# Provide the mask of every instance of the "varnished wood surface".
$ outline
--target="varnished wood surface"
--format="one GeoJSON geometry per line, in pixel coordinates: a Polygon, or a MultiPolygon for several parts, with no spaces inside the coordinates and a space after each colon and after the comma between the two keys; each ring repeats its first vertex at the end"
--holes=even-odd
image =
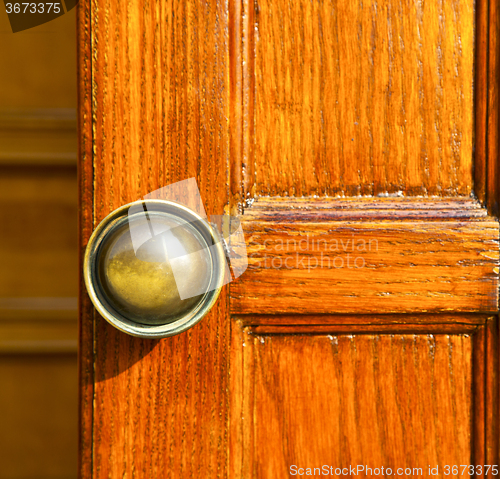
{"type": "Polygon", "coordinates": [[[500,62],[498,43],[500,35],[500,9],[498,3],[481,0],[476,3],[476,24],[475,31],[476,41],[474,90],[475,124],[474,187],[474,193],[488,208],[493,214],[498,215],[499,194],[498,157],[498,133],[500,98],[499,94],[500,62]]]}
{"type": "Polygon", "coordinates": [[[246,235],[248,262],[248,271],[231,285],[231,312],[235,314],[304,313],[372,313],[460,311],[498,311],[498,222],[477,205],[444,202],[445,208],[437,210],[437,203],[406,202],[406,209],[400,209],[398,201],[386,203],[382,209],[370,201],[342,202],[335,207],[335,201],[329,201],[330,208],[318,208],[314,203],[302,201],[277,202],[281,207],[272,208],[273,200],[268,200],[261,209],[258,201],[242,216],[242,225],[246,235]]]}
{"type": "Polygon", "coordinates": [[[500,79],[500,4],[494,2],[488,2],[489,14],[489,32],[487,53],[488,77],[487,110],[487,122],[486,126],[487,138],[487,170],[486,174],[487,184],[487,193],[486,195],[488,208],[498,216],[500,212],[499,208],[500,200],[500,171],[498,159],[499,155],[499,139],[500,97],[499,87],[500,79]]]}
{"type": "Polygon", "coordinates": [[[486,386],[485,391],[485,415],[487,422],[486,426],[485,445],[485,460],[489,461],[493,464],[498,464],[500,457],[500,422],[499,406],[500,388],[499,361],[499,322],[498,321],[487,321],[485,329],[485,353],[484,357],[485,381],[486,386]]]}
{"type": "Polygon", "coordinates": [[[385,334],[400,334],[409,333],[422,335],[431,334],[442,334],[471,333],[475,332],[478,327],[473,325],[453,324],[404,324],[380,325],[366,325],[362,327],[355,325],[335,325],[331,324],[325,325],[321,324],[288,326],[290,325],[258,326],[254,327],[253,331],[258,334],[319,334],[327,332],[334,332],[337,334],[354,334],[360,331],[364,333],[385,334]]]}
{"type": "MultiPolygon", "coordinates": [[[[114,209],[170,183],[192,177],[196,178],[207,213],[222,214],[228,201],[227,167],[229,146],[229,130],[227,120],[229,88],[227,75],[228,59],[227,3],[206,1],[122,2],[98,0],[79,3],[81,169],[80,176],[82,253],[90,234],[100,220],[114,209]]],[[[227,295],[222,292],[217,304],[203,322],[184,334],[157,342],[129,337],[110,326],[94,312],[83,288],[82,294],[81,351],[81,455],[80,471],[81,477],[225,477],[228,459],[228,362],[229,324],[227,317],[227,295]]]]}
{"type": "Polygon", "coordinates": [[[394,194],[409,195],[469,195],[472,189],[474,42],[474,1],[454,1],[411,3],[399,1],[373,1],[358,3],[347,0],[319,2],[276,0],[260,0],[256,3],[243,1],[240,34],[243,39],[235,68],[240,77],[243,132],[240,142],[245,200],[249,196],[366,195],[394,194]]]}
{"type": "MultiPolygon", "coordinates": [[[[495,196],[493,84],[495,68],[476,70],[486,92],[476,106],[472,104],[473,55],[495,55],[473,47],[474,15],[471,0],[406,5],[401,2],[327,2],[163,0],[156,3],[92,0],[79,5],[81,253],[93,228],[109,211],[171,182],[196,176],[208,214],[242,210],[250,257],[248,272],[223,293],[212,313],[186,334],[156,342],[128,337],[108,326],[93,310],[84,289],[81,294],[81,446],[80,473],[82,478],[123,477],[282,477],[290,460],[350,463],[359,460],[406,466],[422,457],[427,461],[498,461],[498,405],[498,323],[482,315],[380,314],[394,312],[497,311],[498,269],[498,225],[472,197],[474,107],[481,105],[483,118],[476,134],[484,134],[475,181],[485,185],[481,201],[495,196]],[[306,237],[309,232],[330,239],[351,239],[353,234],[378,238],[379,255],[365,256],[376,268],[364,273],[312,271],[255,270],[264,243],[277,258],[277,239],[306,237]],[[376,195],[363,200],[331,196],[376,195]],[[352,319],[365,312],[366,324],[352,319]],[[343,310],[352,316],[330,315],[343,310]]],[[[490,32],[490,7],[483,16],[490,32]]]]}
{"type": "Polygon", "coordinates": [[[259,326],[266,327],[291,327],[302,326],[330,328],[330,332],[339,327],[352,327],[358,332],[370,327],[378,328],[407,326],[411,327],[428,326],[434,325],[443,327],[448,326],[455,328],[455,332],[466,331],[459,328],[476,328],[484,324],[493,317],[483,314],[467,313],[463,314],[451,313],[431,314],[427,313],[417,314],[379,314],[373,313],[369,315],[347,314],[309,314],[262,314],[234,315],[233,319],[245,327],[250,326],[254,329],[259,326]]]}
{"type": "Polygon", "coordinates": [[[394,219],[415,220],[425,219],[434,220],[471,220],[475,219],[492,221],[486,209],[476,200],[471,198],[444,198],[423,200],[422,198],[375,198],[371,197],[363,198],[295,198],[263,197],[252,201],[251,206],[246,209],[242,221],[258,221],[264,218],[270,221],[288,222],[301,221],[326,220],[330,221],[348,219],[356,220],[373,218],[377,220],[390,220],[394,219]]]}
{"type": "Polygon", "coordinates": [[[92,478],[93,456],[93,408],[94,386],[94,355],[93,351],[94,331],[94,310],[86,291],[83,276],[83,259],[85,247],[93,230],[93,174],[94,176],[92,143],[93,133],[92,129],[91,48],[91,13],[90,2],[79,2],[77,13],[78,117],[78,183],[79,203],[78,216],[79,296],[78,351],[79,349],[78,366],[79,385],[78,406],[79,433],[78,438],[78,479],[92,478]]]}
{"type": "Polygon", "coordinates": [[[478,198],[484,203],[486,203],[488,190],[487,179],[486,179],[488,164],[487,135],[488,133],[487,123],[488,107],[488,94],[489,88],[494,90],[498,87],[493,83],[489,84],[488,79],[488,68],[489,26],[489,14],[488,1],[480,1],[476,3],[476,37],[474,91],[475,117],[475,135],[474,180],[474,191],[478,198]]]}
{"type": "Polygon", "coordinates": [[[242,445],[232,455],[232,477],[284,477],[289,475],[291,465],[319,467],[324,464],[340,467],[369,463],[374,467],[397,467],[401,464],[411,467],[424,467],[423,477],[429,477],[427,464],[467,464],[472,460],[475,441],[484,443],[484,437],[474,438],[471,426],[475,412],[470,393],[474,371],[472,338],[469,334],[447,335],[345,335],[323,334],[302,336],[298,335],[269,335],[254,333],[250,328],[239,332],[242,349],[237,380],[242,384],[243,407],[238,416],[233,416],[235,433],[240,432],[242,445]]]}

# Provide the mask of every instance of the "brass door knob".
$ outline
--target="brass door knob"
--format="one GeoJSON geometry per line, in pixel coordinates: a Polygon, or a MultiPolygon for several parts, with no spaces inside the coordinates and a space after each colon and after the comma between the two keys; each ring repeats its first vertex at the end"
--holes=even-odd
{"type": "Polygon", "coordinates": [[[160,200],[142,200],[118,208],[105,218],[94,231],[87,246],[84,261],[84,279],[91,299],[98,312],[110,323],[119,329],[134,336],[147,337],[165,337],[181,333],[198,323],[214,305],[223,285],[230,280],[222,239],[212,225],[188,207],[172,201],[160,200]]]}

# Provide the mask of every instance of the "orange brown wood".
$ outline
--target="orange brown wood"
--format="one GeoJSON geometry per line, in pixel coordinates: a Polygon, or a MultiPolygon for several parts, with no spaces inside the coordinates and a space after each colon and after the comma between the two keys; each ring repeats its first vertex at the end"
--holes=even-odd
{"type": "Polygon", "coordinates": [[[92,309],[84,290],[81,297],[81,477],[90,478],[134,476],[264,478],[288,475],[291,465],[351,465],[355,462],[391,467],[445,466],[447,462],[486,464],[498,463],[498,329],[499,225],[494,215],[497,181],[497,56],[493,35],[497,28],[497,6],[487,2],[448,0],[411,4],[397,0],[375,2],[258,0],[232,2],[212,0],[159,0],[155,2],[97,0],[80,2],[81,248],[98,222],[112,210],[171,182],[195,176],[208,213],[239,212],[246,236],[250,268],[224,291],[215,309],[198,326],[179,336],[154,342],[125,336],[106,324],[92,309]],[[366,242],[355,267],[302,267],[319,252],[338,254],[329,247],[352,248],[354,239],[366,242]]]}
{"type": "Polygon", "coordinates": [[[461,311],[493,312],[498,310],[499,238],[498,222],[487,215],[480,205],[469,201],[410,201],[305,201],[287,200],[278,201],[262,199],[246,210],[241,222],[246,235],[249,270],[231,285],[231,310],[232,314],[307,313],[370,313],[461,311]]]}
{"type": "MultiPolygon", "coordinates": [[[[81,250],[82,254],[93,229],[103,217],[119,206],[138,199],[164,185],[190,177],[196,177],[208,214],[222,214],[228,201],[227,166],[229,145],[227,68],[228,62],[227,3],[205,1],[171,1],[158,3],[102,1],[91,3],[83,0],[79,5],[80,145],[81,250]]],[[[185,334],[159,342],[129,337],[111,327],[94,310],[81,283],[81,440],[80,477],[114,477],[125,474],[146,477],[224,477],[228,461],[228,360],[229,328],[226,291],[222,293],[217,304],[203,322],[185,334]]]]}
{"type": "MultiPolygon", "coordinates": [[[[346,467],[359,465],[390,468],[394,471],[399,467],[422,468],[422,472],[407,474],[408,477],[431,477],[427,466],[434,464],[468,464],[475,459],[473,449],[484,449],[484,435],[474,435],[473,427],[482,430],[485,426],[483,417],[478,418],[470,393],[474,376],[479,373],[474,364],[474,332],[464,331],[453,334],[355,334],[319,333],[306,335],[281,333],[257,333],[251,328],[241,329],[236,339],[241,349],[235,381],[241,384],[242,407],[234,411],[232,428],[235,435],[241,434],[235,444],[232,477],[284,477],[290,475],[294,467],[346,467]]],[[[364,471],[360,471],[359,477],[371,477],[364,471]]]]}
{"type": "Polygon", "coordinates": [[[357,3],[349,0],[317,2],[285,0],[259,0],[242,2],[236,13],[241,15],[240,47],[235,53],[235,72],[243,132],[239,146],[245,199],[254,196],[323,196],[399,194],[408,195],[469,195],[472,190],[474,42],[474,2],[449,0],[444,2],[410,3],[399,1],[372,1],[357,3]]]}

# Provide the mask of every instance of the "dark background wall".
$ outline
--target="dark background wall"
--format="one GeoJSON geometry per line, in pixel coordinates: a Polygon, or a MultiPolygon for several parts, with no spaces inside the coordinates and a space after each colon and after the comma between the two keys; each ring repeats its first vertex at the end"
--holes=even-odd
{"type": "Polygon", "coordinates": [[[0,9],[0,479],[76,478],[77,436],[77,245],[76,112],[76,16],[74,10],[51,22],[13,35],[3,5],[0,9]]]}

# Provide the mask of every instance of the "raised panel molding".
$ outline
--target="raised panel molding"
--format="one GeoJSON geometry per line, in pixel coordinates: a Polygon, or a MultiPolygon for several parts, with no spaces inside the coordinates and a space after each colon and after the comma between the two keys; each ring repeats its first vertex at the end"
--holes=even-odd
{"type": "Polygon", "coordinates": [[[321,331],[312,328],[305,336],[303,329],[273,330],[250,326],[239,320],[234,322],[232,362],[235,367],[231,379],[232,396],[230,477],[280,477],[289,474],[291,465],[302,467],[320,467],[325,464],[340,467],[369,463],[373,467],[424,467],[422,477],[428,477],[427,464],[498,464],[498,322],[495,317],[468,319],[478,324],[459,326],[460,317],[455,318],[455,331],[424,333],[408,328],[405,333],[380,329],[367,330],[360,319],[350,318],[352,324],[349,332],[332,323],[321,331]]]}

